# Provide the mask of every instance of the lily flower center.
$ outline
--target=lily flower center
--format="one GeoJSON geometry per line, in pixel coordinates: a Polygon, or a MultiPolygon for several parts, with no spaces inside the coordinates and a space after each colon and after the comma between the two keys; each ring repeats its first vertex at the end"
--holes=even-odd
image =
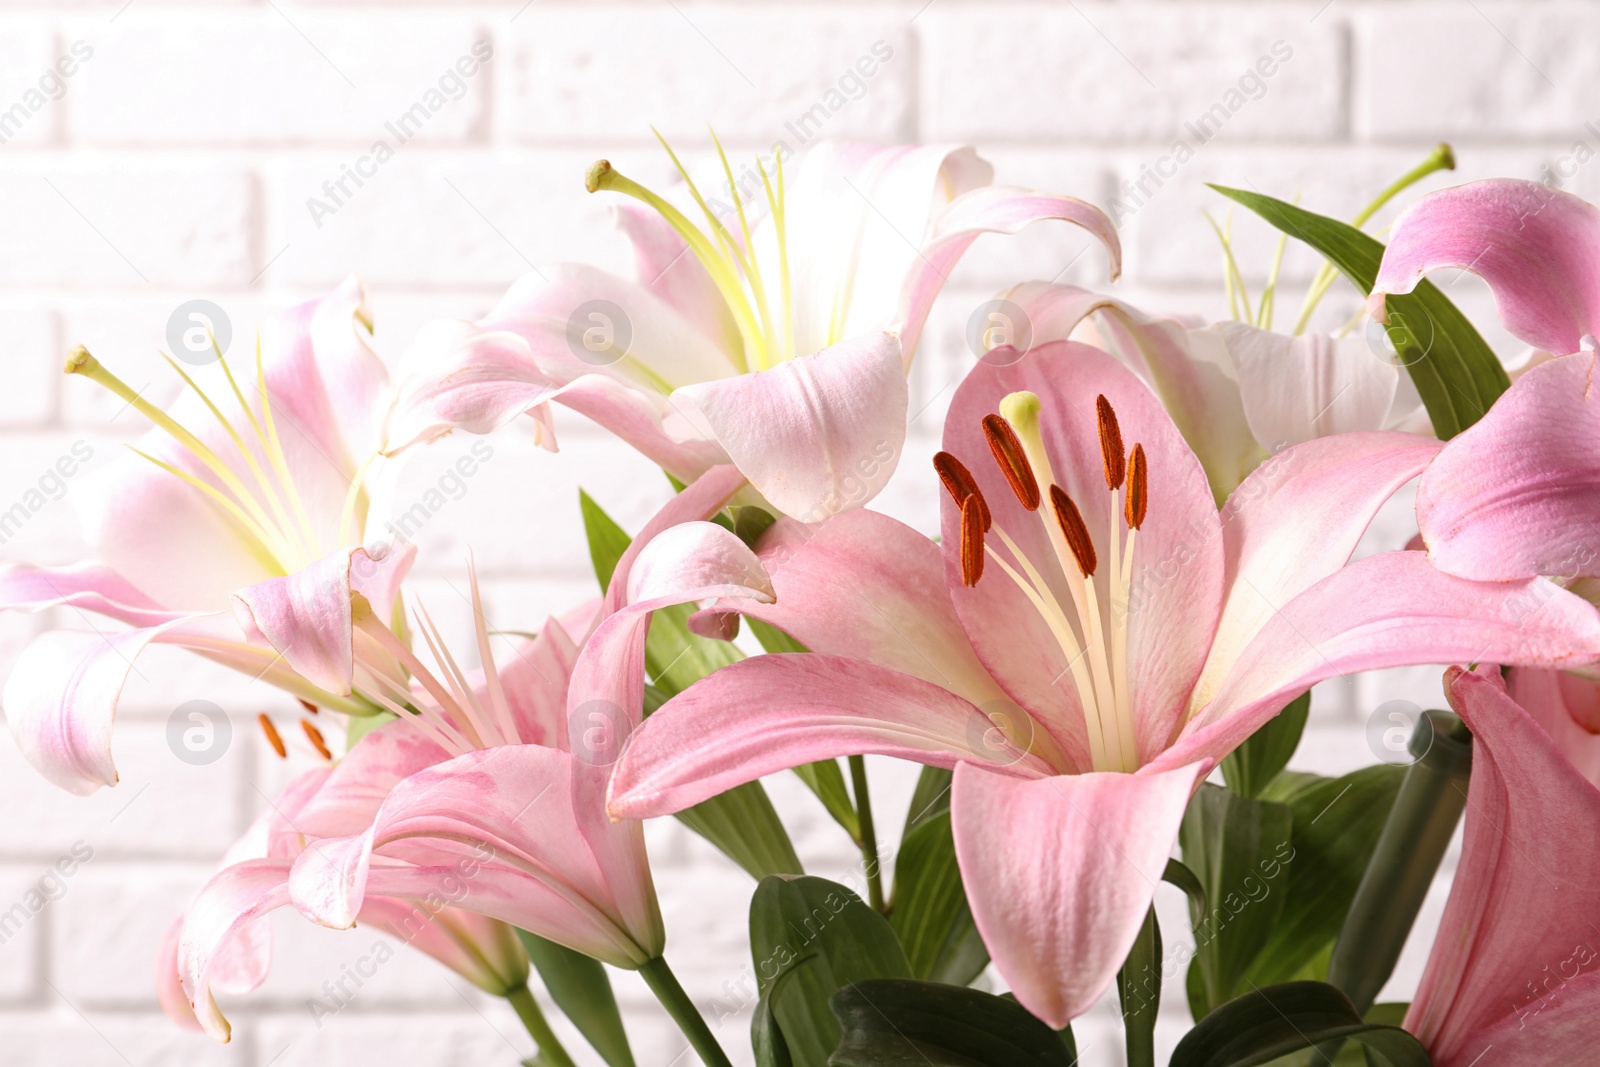
{"type": "Polygon", "coordinates": [[[523,743],[492,656],[475,566],[468,561],[475,634],[484,677],[481,693],[470,683],[425,608],[419,604],[413,618],[439,668],[437,672],[426,665],[374,612],[369,602],[360,593],[352,593],[352,615],[357,672],[356,689],[367,698],[413,725],[455,757],[477,750],[523,743]],[[417,699],[412,687],[413,680],[431,700],[417,699]]]}
{"type": "MultiPolygon", "coordinates": [[[[732,353],[746,372],[769,368],[796,355],[793,324],[793,297],[787,251],[784,172],[781,153],[776,156],[771,176],[759,156],[755,160],[767,202],[776,243],[777,279],[763,276],[751,225],[726,154],[713,130],[712,135],[736,214],[739,234],[732,234],[697,186],[671,146],[656,133],[705,220],[704,229],[661,196],[618,172],[607,159],[598,160],[588,171],[585,184],[588,191],[608,190],[623,193],[651,207],[676,231],[707,272],[725,302],[738,329],[743,352],[732,353]],[[769,287],[775,283],[778,291],[769,295],[769,287]]],[[[842,323],[847,307],[835,307],[835,321],[842,323]]]]}
{"type": "Polygon", "coordinates": [[[1107,549],[1109,603],[1103,612],[1094,578],[1101,562],[1078,504],[1056,483],[1040,430],[1040,400],[1032,392],[1017,392],[1002,399],[999,413],[985,416],[982,427],[994,460],[1020,504],[1038,519],[1053,550],[1049,559],[1033,560],[997,521],[970,471],[952,454],[940,451],[933,463],[960,512],[960,560],[963,585],[974,588],[983,576],[989,557],[1024,594],[1060,645],[1082,708],[1095,771],[1136,771],[1140,763],[1133,721],[1128,661],[1127,625],[1135,539],[1148,507],[1148,476],[1145,452],[1139,443],[1126,454],[1114,408],[1103,395],[1097,398],[1097,420],[1107,490],[1111,495],[1107,549]],[[1070,594],[1071,612],[1055,591],[1064,586],[1070,594]]]}
{"type": "MultiPolygon", "coordinates": [[[[214,341],[217,360],[239,414],[231,419],[186,370],[163,352],[163,358],[196,395],[231,440],[232,448],[225,456],[113,374],[80,344],[67,358],[65,372],[90,379],[121,398],[197,460],[204,474],[184,469],[130,445],[131,451],[192,487],[217,512],[242,549],[273,576],[284,576],[309,565],[327,552],[296,484],[277,429],[258,344],[256,354],[255,411],[214,341]]],[[[344,544],[364,526],[368,501],[363,479],[376,454],[364,463],[349,487],[341,516],[339,539],[344,544]]]]}

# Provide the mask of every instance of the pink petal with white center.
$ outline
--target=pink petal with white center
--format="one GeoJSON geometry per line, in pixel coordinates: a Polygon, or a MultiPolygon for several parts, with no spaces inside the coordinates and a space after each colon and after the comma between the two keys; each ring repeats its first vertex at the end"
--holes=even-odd
{"type": "Polygon", "coordinates": [[[1389,552],[1351,563],[1283,605],[1244,650],[1212,699],[1185,727],[1179,741],[1153,764],[1164,769],[1227,754],[1292,699],[1318,682],[1338,675],[1399,666],[1472,662],[1549,667],[1574,666],[1600,658],[1600,611],[1544,579],[1526,583],[1477,583],[1441,573],[1416,552],[1389,552]]]}
{"type": "Polygon", "coordinates": [[[1566,577],[1600,573],[1600,556],[1595,549],[1595,525],[1600,522],[1600,398],[1595,389],[1596,354],[1580,353],[1542,364],[1521,377],[1478,422],[1452,440],[1421,480],[1417,500],[1418,520],[1433,564],[1451,573],[1480,580],[1516,580],[1540,575],[1566,577]]]}
{"type": "Polygon", "coordinates": [[[1283,604],[1346,564],[1378,509],[1404,485],[1419,474],[1444,446],[1436,440],[1407,434],[1375,432],[1342,434],[1306,442],[1281,452],[1248,476],[1222,510],[1226,592],[1222,614],[1204,672],[1190,699],[1191,712],[1206,705],[1240,655],[1283,604]]]}
{"type": "Polygon", "coordinates": [[[1005,774],[1033,778],[1054,773],[1055,768],[1026,750],[1031,724],[1023,714],[997,720],[939,686],[855,659],[808,653],[765,655],[737,662],[716,672],[669,700],[636,730],[612,776],[608,809],[615,818],[638,819],[676,812],[751,780],[788,768],[845,755],[879,754],[942,767],[973,760],[1005,774]]]}
{"type": "MultiPolygon", "coordinates": [[[[1221,605],[1224,556],[1218,516],[1204,471],[1156,396],[1133,372],[1102,352],[1073,342],[1038,345],[1009,365],[977,364],[958,389],[946,419],[944,446],[974,473],[998,530],[1003,527],[1044,576],[1070,619],[1076,614],[1045,524],[1056,523],[1047,500],[1038,512],[1026,512],[992,458],[980,423],[1011,391],[1030,390],[1041,398],[1040,427],[1057,481],[1079,507],[1101,562],[1094,579],[1103,611],[1111,605],[1108,543],[1113,497],[1106,484],[1096,413],[1096,396],[1105,395],[1117,414],[1125,449],[1142,443],[1148,462],[1148,511],[1136,538],[1127,611],[1132,710],[1140,761],[1151,759],[1165,744],[1210,647],[1221,605]]],[[[1013,698],[1060,737],[1081,736],[1083,713],[1069,670],[1069,660],[1036,610],[992,559],[977,587],[961,587],[959,515],[947,495],[941,505],[947,580],[960,619],[981,661],[1013,698]]],[[[996,532],[986,542],[1005,555],[996,532]]],[[[1045,493],[1044,471],[1035,471],[1045,493]]]]}
{"type": "Polygon", "coordinates": [[[978,237],[987,233],[1015,234],[1036,221],[1059,220],[1079,226],[1104,243],[1110,263],[1110,280],[1115,281],[1121,272],[1121,249],[1116,229],[1107,216],[1092,204],[1074,197],[1053,195],[1015,187],[988,186],[971,190],[952,201],[932,222],[920,256],[909,264],[911,271],[902,288],[900,314],[895,323],[901,333],[907,366],[911,360],[932,303],[958,261],[978,237]]]}
{"type": "Polygon", "coordinates": [[[299,833],[313,838],[340,837],[358,834],[368,827],[393,788],[411,775],[451,759],[452,755],[408,721],[393,721],[371,730],[333,767],[321,785],[293,818],[293,828],[299,833]]]}
{"type": "Polygon", "coordinates": [[[742,352],[742,338],[726,302],[698,257],[689,252],[685,241],[656,210],[642,203],[619,197],[611,206],[612,218],[634,249],[634,279],[690,321],[709,342],[724,352],[742,352]]]}
{"type": "Polygon", "coordinates": [[[1481,275],[1494,292],[1501,321],[1511,333],[1532,346],[1563,354],[1577,352],[1584,335],[1600,335],[1600,210],[1577,197],[1533,181],[1498,179],[1471,183],[1430,194],[1415,201],[1396,220],[1372,291],[1374,303],[1389,293],[1410,293],[1426,273],[1445,267],[1460,268],[1481,275]]]}
{"type": "Polygon", "coordinates": [[[672,395],[673,406],[693,428],[718,443],[749,481],[778,511],[811,523],[838,512],[861,506],[878,493],[894,471],[905,436],[908,394],[896,336],[878,333],[851,338],[829,348],[757,372],[681,388],[672,395]]]}
{"type": "Polygon", "coordinates": [[[1583,1051],[1575,1057],[1549,1054],[1575,1047],[1573,1003],[1594,1003],[1595,929],[1600,920],[1600,792],[1573,768],[1550,737],[1508,695],[1495,667],[1485,667],[1473,674],[1454,667],[1445,680],[1450,703],[1474,732],[1474,753],[1462,853],[1437,939],[1405,1023],[1442,1067],[1463,1067],[1479,1055],[1483,1064],[1582,1063],[1593,1046],[1593,1013],[1588,1013],[1583,1051]],[[1536,1035],[1550,1040],[1531,1061],[1488,1046],[1497,1034],[1524,1045],[1536,1035]]]}
{"type": "Polygon", "coordinates": [[[1162,773],[1094,773],[1022,780],[964,763],[956,767],[950,807],[957,855],[974,918],[996,966],[1023,1007],[1057,1029],[1088,1010],[1106,990],[1121,967],[1151,905],[1191,795],[1212,765],[1204,761],[1162,773]]]}

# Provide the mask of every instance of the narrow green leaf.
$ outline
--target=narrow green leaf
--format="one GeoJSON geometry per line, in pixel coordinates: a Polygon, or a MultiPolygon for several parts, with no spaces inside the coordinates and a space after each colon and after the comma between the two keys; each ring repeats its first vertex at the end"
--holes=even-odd
{"type": "Polygon", "coordinates": [[[988,952],[974,935],[976,930],[956,859],[949,812],[945,810],[919,824],[903,839],[896,861],[889,919],[905,950],[914,977],[963,986],[973,981],[988,963],[988,952]]]}
{"type": "MultiPolygon", "coordinates": [[[[1436,435],[1446,440],[1476,422],[1511,384],[1503,365],[1467,318],[1431,282],[1423,280],[1411,294],[1387,296],[1389,341],[1406,367],[1429,414],[1436,435]]],[[[1383,244],[1355,227],[1262,194],[1213,185],[1212,189],[1252,210],[1270,224],[1318,251],[1364,294],[1371,293],[1384,250],[1383,244]]]]}
{"type": "Polygon", "coordinates": [[[1222,774],[1229,788],[1246,798],[1257,798],[1271,781],[1284,769],[1299,744],[1309,714],[1310,696],[1309,691],[1289,703],[1279,714],[1265,724],[1222,761],[1222,774]]]}
{"type": "Polygon", "coordinates": [[[921,772],[907,811],[907,817],[902,837],[907,836],[923,822],[949,810],[953,773],[948,769],[924,766],[921,772]]]}
{"type": "Polygon", "coordinates": [[[1070,1029],[1058,1033],[1010,999],[963,987],[913,980],[880,980],[856,982],[835,993],[830,1004],[843,1032],[839,1045],[827,1061],[833,1067],[1072,1067],[1078,1059],[1070,1029]]]}
{"type": "MultiPolygon", "coordinates": [[[[677,818],[702,836],[758,879],[774,873],[797,874],[803,870],[789,837],[761,783],[751,781],[677,814],[677,818]]],[[[670,698],[716,669],[743,658],[731,643],[702,638],[686,628],[693,605],[680,605],[653,612],[646,641],[646,669],[651,681],[646,690],[645,713],[649,714],[670,698]]],[[[580,503],[595,573],[603,591],[608,586],[620,558],[631,543],[631,537],[587,494],[580,491],[580,503]]]]}
{"type": "Polygon", "coordinates": [[[1310,972],[1319,980],[1326,977],[1326,953],[1340,929],[1383,828],[1404,775],[1404,767],[1379,764],[1334,779],[1314,776],[1283,776],[1268,789],[1267,796],[1287,804],[1293,813],[1292,843],[1293,855],[1281,915],[1270,937],[1250,967],[1246,980],[1257,986],[1275,984],[1305,975],[1307,967],[1321,955],[1321,970],[1310,972]]]}
{"type": "Polygon", "coordinates": [[[785,980],[788,972],[783,972],[761,993],[753,1014],[751,1041],[757,1067],[792,1067],[793,1061],[782,1033],[771,1007],[770,998],[773,990],[785,980]]]}
{"type": "Polygon", "coordinates": [[[1170,1061],[1171,1067],[1257,1067],[1296,1051],[1329,1042],[1355,1040],[1365,1045],[1371,1061],[1379,1067],[1431,1067],[1431,1060],[1418,1040],[1399,1027],[1365,1022],[1345,995],[1331,985],[1315,982],[1294,982],[1254,990],[1226,1003],[1205,1017],[1180,1041],[1170,1061]]]}
{"type": "Polygon", "coordinates": [[[610,1067],[634,1067],[635,1063],[608,975],[601,962],[518,928],[517,933],[533,965],[554,1002],[610,1067]]]}
{"type": "Polygon", "coordinates": [[[795,1067],[823,1067],[840,1039],[840,1026],[828,1006],[829,999],[846,985],[881,978],[911,978],[910,966],[889,922],[844,886],[818,877],[765,877],[755,890],[750,909],[750,938],[758,986],[769,995],[770,1007],[795,1067]]]}
{"type": "Polygon", "coordinates": [[[1291,837],[1292,814],[1288,805],[1244,798],[1228,790],[1207,783],[1197,792],[1186,811],[1179,836],[1183,860],[1205,889],[1206,909],[1190,908],[1204,1000],[1190,1005],[1197,1018],[1236,995],[1253,959],[1271,935],[1283,909],[1288,862],[1293,856],[1291,837]]]}

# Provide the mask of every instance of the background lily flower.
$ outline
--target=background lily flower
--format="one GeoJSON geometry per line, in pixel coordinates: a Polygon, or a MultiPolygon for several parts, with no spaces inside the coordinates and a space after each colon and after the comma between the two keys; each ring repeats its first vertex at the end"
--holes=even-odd
{"type": "Polygon", "coordinates": [[[1219,505],[1263,460],[1288,446],[1337,433],[1382,430],[1427,431],[1426,415],[1410,379],[1392,364],[1375,356],[1362,337],[1315,334],[1287,335],[1233,320],[1202,326],[1150,315],[1122,301],[1068,285],[1027,282],[1000,295],[1022,310],[1033,345],[1058,340],[1080,340],[1113,354],[1135,370],[1157,394],[1201,462],[1219,505]]]}
{"type": "MultiPolygon", "coordinates": [[[[1083,227],[1106,243],[1115,279],[1120,255],[1115,229],[1099,210],[1080,200],[990,184],[993,169],[970,149],[823,143],[790,165],[761,170],[761,188],[739,190],[731,209],[688,182],[678,205],[627,178],[603,161],[590,170],[588,188],[626,194],[616,214],[635,251],[635,278],[627,280],[575,263],[537,271],[515,284],[494,311],[478,323],[436,323],[406,355],[392,447],[459,429],[485,433],[528,411],[538,417],[547,446],[555,447],[547,405],[556,400],[609,428],[678,478],[689,482],[714,465],[732,462],[777,510],[812,521],[871,500],[893,472],[905,434],[908,368],[929,309],[950,270],[979,234],[1014,233],[1038,219],[1062,219],[1083,227]]],[[[730,191],[736,184],[718,148],[730,191]]]]}
{"type": "Polygon", "coordinates": [[[1401,433],[1346,434],[1294,445],[1247,477],[1219,514],[1200,464],[1151,389],[1111,356],[1080,344],[1054,343],[974,368],[955,394],[937,467],[947,488],[941,545],[867,510],[834,517],[817,529],[780,519],[758,545],[777,600],[737,607],[793,634],[811,653],[754,657],[717,672],[662,706],[637,733],[612,778],[610,811],[623,818],[662,815],[778,769],[842,755],[877,753],[955,769],[952,814],[957,852],[974,916],[999,970],[1028,1009],[1057,1027],[1086,1010],[1108,987],[1144,919],[1192,790],[1215,763],[1314,682],[1350,671],[1471,659],[1565,665],[1600,651],[1600,617],[1580,599],[1549,585],[1545,610],[1526,618],[1512,606],[1532,586],[1467,582],[1440,573],[1418,552],[1392,552],[1345,565],[1376,509],[1435,456],[1440,442],[1401,433]]]}
{"type": "MultiPolygon", "coordinates": [[[[295,307],[267,324],[247,375],[238,375],[219,356],[210,385],[169,360],[189,388],[168,413],[147,402],[80,347],[66,369],[110,388],[155,425],[131,452],[97,473],[76,495],[93,559],[62,568],[20,566],[0,577],[0,607],[33,611],[66,604],[134,627],[115,633],[56,631],[44,634],[19,658],[4,691],[8,722],[23,754],[52,782],[80,795],[117,781],[110,742],[117,701],[135,656],[151,643],[177,644],[326,708],[371,714],[372,706],[332,693],[289,667],[270,645],[240,632],[228,612],[232,590],[306,566],[340,545],[360,543],[369,503],[367,474],[381,451],[380,430],[390,398],[387,371],[371,346],[371,321],[360,282],[352,277],[327,297],[295,307]]],[[[407,545],[357,579],[368,599],[386,610],[413,554],[407,545]]]]}
{"type": "MultiPolygon", "coordinates": [[[[288,902],[288,879],[295,859],[304,849],[320,847],[310,830],[328,832],[368,821],[405,767],[415,763],[419,755],[390,739],[358,747],[336,767],[314,769],[295,778],[224,857],[217,870],[169,929],[158,956],[157,989],[166,1014],[185,1029],[202,1029],[224,1042],[232,1030],[213,994],[244,995],[265,981],[271,962],[270,912],[288,902]]],[[[513,928],[452,905],[469,889],[476,868],[466,863],[456,870],[460,889],[447,896],[369,897],[358,919],[431,956],[487,991],[501,996],[526,985],[529,963],[513,928]]]]}
{"type": "Polygon", "coordinates": [[[1474,753],[1462,854],[1434,947],[1404,1025],[1423,1041],[1437,1067],[1482,1067],[1534,1063],[1581,1063],[1592,1057],[1595,1017],[1600,1011],[1600,747],[1600,737],[1579,727],[1551,686],[1560,676],[1552,672],[1523,672],[1507,686],[1493,666],[1471,672],[1452,667],[1445,679],[1451,705],[1472,729],[1474,753]]]}

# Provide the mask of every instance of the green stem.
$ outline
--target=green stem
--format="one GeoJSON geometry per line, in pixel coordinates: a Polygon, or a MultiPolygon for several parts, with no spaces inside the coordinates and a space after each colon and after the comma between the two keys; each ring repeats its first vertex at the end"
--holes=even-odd
{"type": "Polygon", "coordinates": [[[539,1055],[555,1067],[575,1067],[574,1062],[552,1030],[527,986],[523,986],[506,994],[506,998],[512,1005],[530,1035],[536,1043],[539,1055]]]}
{"type": "Polygon", "coordinates": [[[673,1018],[706,1067],[731,1067],[731,1063],[704,1020],[662,957],[658,956],[642,965],[639,972],[657,999],[673,1018]]]}
{"type": "Polygon", "coordinates": [[[859,755],[848,757],[852,779],[852,786],[857,809],[860,836],[859,843],[867,880],[870,906],[881,913],[885,905],[881,873],[881,865],[877,845],[864,757],[859,755]]]}
{"type": "Polygon", "coordinates": [[[1149,912],[1118,976],[1118,986],[1122,1009],[1128,1067],[1155,1067],[1154,1031],[1159,1010],[1160,986],[1160,935],[1153,906],[1149,912]]]}
{"type": "MultiPolygon", "coordinates": [[[[1449,143],[1441,143],[1419,164],[1385,188],[1370,204],[1354,217],[1351,224],[1359,229],[1400,192],[1436,171],[1455,169],[1455,160],[1449,143]]],[[[1336,277],[1336,270],[1324,260],[1310,288],[1293,332],[1297,335],[1304,331],[1315,308],[1336,277]]]]}

